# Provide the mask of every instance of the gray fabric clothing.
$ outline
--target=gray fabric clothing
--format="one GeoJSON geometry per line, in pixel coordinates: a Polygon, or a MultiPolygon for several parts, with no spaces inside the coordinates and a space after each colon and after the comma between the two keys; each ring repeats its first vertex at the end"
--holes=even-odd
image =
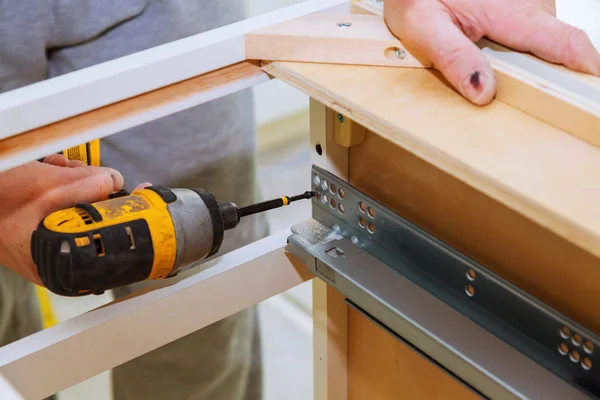
{"type": "MultiPolygon", "coordinates": [[[[116,58],[240,20],[244,17],[244,0],[0,0],[0,91],[5,91],[116,58]]],[[[101,143],[103,165],[119,169],[125,178],[127,190],[144,181],[176,187],[200,187],[213,192],[219,200],[248,204],[257,200],[255,170],[255,137],[251,92],[247,90],[103,139],[101,143]]],[[[116,368],[113,373],[115,399],[168,399],[253,400],[261,397],[260,341],[256,311],[251,308],[116,368]]],[[[266,225],[261,217],[244,220],[236,230],[227,232],[221,254],[266,236],[266,225]]],[[[28,315],[30,321],[38,317],[32,307],[21,307],[0,315],[0,323],[9,315],[28,315]]],[[[147,283],[114,290],[115,296],[120,297],[147,283]]],[[[0,299],[13,295],[14,291],[1,291],[0,299]]],[[[23,291],[18,299],[30,298],[30,291],[23,291]]]]}

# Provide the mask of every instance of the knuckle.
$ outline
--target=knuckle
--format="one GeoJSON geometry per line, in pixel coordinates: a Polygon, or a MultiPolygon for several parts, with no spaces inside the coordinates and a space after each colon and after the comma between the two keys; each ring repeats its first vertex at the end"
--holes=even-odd
{"type": "Polygon", "coordinates": [[[436,50],[438,60],[436,64],[440,69],[445,70],[451,69],[461,61],[465,58],[466,54],[465,49],[460,47],[452,46],[454,47],[441,47],[436,50]]]}

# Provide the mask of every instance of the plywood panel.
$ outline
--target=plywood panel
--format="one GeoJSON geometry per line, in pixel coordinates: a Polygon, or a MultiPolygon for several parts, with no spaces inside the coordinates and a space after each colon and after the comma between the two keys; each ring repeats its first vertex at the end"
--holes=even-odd
{"type": "Polygon", "coordinates": [[[359,189],[446,242],[480,262],[523,289],[575,320],[598,332],[600,331],[600,315],[592,305],[600,303],[600,291],[597,284],[600,280],[600,261],[572,243],[551,232],[482,193],[381,137],[368,131],[366,141],[351,148],[350,165],[350,183],[359,189]]]}
{"type": "Polygon", "coordinates": [[[475,394],[442,370],[379,327],[367,319],[354,309],[350,308],[349,313],[349,362],[348,366],[349,384],[348,400],[393,400],[400,399],[423,400],[439,400],[454,399],[469,400],[478,398],[475,394]]]}

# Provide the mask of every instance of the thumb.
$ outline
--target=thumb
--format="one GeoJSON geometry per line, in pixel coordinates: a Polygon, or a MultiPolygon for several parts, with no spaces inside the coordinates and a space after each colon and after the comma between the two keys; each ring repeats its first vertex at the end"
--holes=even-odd
{"type": "Polygon", "coordinates": [[[427,7],[422,3],[408,2],[412,8],[403,12],[391,12],[386,16],[388,28],[408,46],[413,48],[430,59],[451,84],[455,88],[465,97],[473,103],[479,105],[485,105],[493,100],[496,90],[496,84],[495,75],[486,57],[471,39],[478,40],[479,37],[468,38],[455,23],[449,11],[444,7],[427,7]]]}
{"type": "Polygon", "coordinates": [[[107,199],[110,194],[120,190],[123,186],[124,180],[121,174],[114,169],[101,167],[86,167],[76,168],[60,168],[58,172],[60,175],[58,179],[59,184],[46,193],[45,201],[51,209],[50,212],[65,208],[71,207],[78,203],[94,202],[107,199]]]}

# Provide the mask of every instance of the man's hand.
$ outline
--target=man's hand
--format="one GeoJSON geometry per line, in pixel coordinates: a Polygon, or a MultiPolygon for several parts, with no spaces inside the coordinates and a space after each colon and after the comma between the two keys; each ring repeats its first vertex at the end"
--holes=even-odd
{"type": "Polygon", "coordinates": [[[73,207],[76,203],[97,201],[106,199],[111,193],[122,189],[124,181],[120,173],[113,169],[87,166],[79,161],[70,161],[61,155],[53,155],[46,158],[43,163],[34,162],[0,173],[0,264],[9,268],[33,282],[42,285],[30,253],[31,235],[43,218],[53,212],[66,208],[73,207]]]}
{"type": "Polygon", "coordinates": [[[475,104],[486,105],[492,100],[496,91],[495,75],[486,58],[474,43],[485,37],[518,51],[529,52],[547,61],[564,65],[574,70],[600,76],[600,55],[584,32],[556,19],[555,0],[386,0],[384,14],[389,29],[410,48],[417,50],[427,56],[457,90],[475,104]]]}

